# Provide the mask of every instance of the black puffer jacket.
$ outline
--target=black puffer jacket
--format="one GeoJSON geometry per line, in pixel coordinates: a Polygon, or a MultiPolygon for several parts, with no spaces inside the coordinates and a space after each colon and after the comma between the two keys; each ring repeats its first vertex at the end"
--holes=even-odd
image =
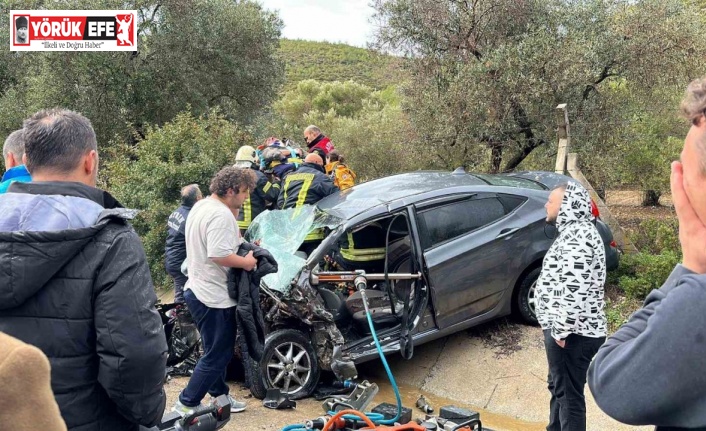
{"type": "Polygon", "coordinates": [[[0,330],[40,348],[50,359],[52,389],[69,431],[130,431],[138,429],[138,423],[147,426],[157,425],[163,414],[166,400],[163,388],[167,355],[167,346],[159,315],[155,309],[156,299],[144,251],[138,236],[127,222],[136,212],[124,209],[107,193],[80,183],[14,183],[11,192],[0,197],[0,330]]]}
{"type": "Polygon", "coordinates": [[[228,282],[229,295],[237,301],[236,312],[236,320],[238,327],[243,334],[249,355],[257,361],[261,360],[264,351],[265,327],[260,304],[259,286],[261,278],[268,274],[278,272],[278,265],[273,256],[264,248],[245,242],[238,248],[237,255],[245,257],[251,250],[258,263],[256,269],[252,271],[246,271],[234,268],[229,271],[228,282]]]}

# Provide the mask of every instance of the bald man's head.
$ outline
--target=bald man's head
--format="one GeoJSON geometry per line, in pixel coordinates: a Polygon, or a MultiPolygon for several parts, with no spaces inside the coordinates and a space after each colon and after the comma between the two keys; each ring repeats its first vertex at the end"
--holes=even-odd
{"type": "Polygon", "coordinates": [[[191,207],[198,201],[203,197],[198,184],[191,184],[182,188],[181,193],[181,204],[188,207],[191,207]]]}
{"type": "Polygon", "coordinates": [[[318,154],[314,153],[311,153],[306,156],[304,162],[309,163],[314,163],[320,166],[323,166],[323,160],[318,154]]]}

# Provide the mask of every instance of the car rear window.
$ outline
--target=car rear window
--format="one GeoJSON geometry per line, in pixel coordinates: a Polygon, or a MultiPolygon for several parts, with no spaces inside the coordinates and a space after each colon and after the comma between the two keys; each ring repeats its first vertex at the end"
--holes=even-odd
{"type": "Polygon", "coordinates": [[[473,174],[477,177],[487,182],[491,185],[498,186],[524,188],[538,190],[547,190],[544,186],[534,181],[522,178],[499,175],[473,174]]]}
{"type": "Polygon", "coordinates": [[[513,211],[522,204],[527,201],[527,198],[523,196],[512,195],[506,194],[498,194],[498,198],[499,198],[505,210],[506,214],[508,214],[513,211]]]}

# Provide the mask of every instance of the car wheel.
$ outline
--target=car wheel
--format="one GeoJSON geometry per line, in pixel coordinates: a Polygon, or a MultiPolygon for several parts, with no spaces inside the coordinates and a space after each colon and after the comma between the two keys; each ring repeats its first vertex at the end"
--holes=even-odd
{"type": "Polygon", "coordinates": [[[250,391],[257,399],[264,399],[268,388],[277,388],[291,399],[299,399],[309,396],[315,388],[319,380],[320,372],[317,358],[309,337],[298,330],[287,329],[276,331],[269,335],[266,340],[262,360],[256,364],[250,391]]]}
{"type": "Polygon", "coordinates": [[[540,274],[541,268],[535,268],[526,275],[519,286],[516,295],[516,308],[520,317],[526,322],[533,325],[537,325],[538,321],[536,315],[536,284],[540,274]]]}

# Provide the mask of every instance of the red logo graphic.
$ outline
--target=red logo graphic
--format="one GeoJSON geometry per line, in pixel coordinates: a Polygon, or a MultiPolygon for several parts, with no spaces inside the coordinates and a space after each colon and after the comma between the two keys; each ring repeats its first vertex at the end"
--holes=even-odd
{"type": "Polygon", "coordinates": [[[134,40],[135,36],[133,31],[132,20],[134,19],[133,14],[128,14],[124,15],[116,15],[117,35],[118,45],[123,46],[134,46],[134,40]]]}

